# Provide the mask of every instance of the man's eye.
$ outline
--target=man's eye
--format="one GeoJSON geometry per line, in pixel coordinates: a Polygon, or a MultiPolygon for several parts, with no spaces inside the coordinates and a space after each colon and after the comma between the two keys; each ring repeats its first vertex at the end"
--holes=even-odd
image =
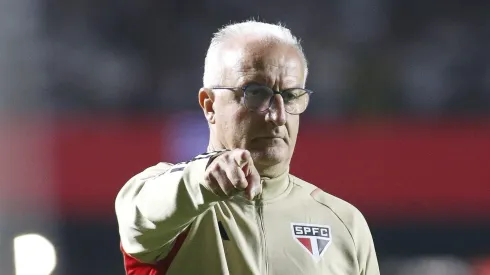
{"type": "Polygon", "coordinates": [[[270,93],[267,88],[261,86],[251,85],[246,90],[246,92],[248,96],[257,97],[265,97],[269,96],[270,93]]]}
{"type": "Polygon", "coordinates": [[[287,102],[288,102],[297,98],[298,97],[298,93],[296,93],[293,91],[285,91],[282,95],[284,101],[287,102]]]}
{"type": "Polygon", "coordinates": [[[260,89],[252,89],[248,91],[248,94],[251,96],[256,96],[261,94],[262,93],[260,89]]]}
{"type": "Polygon", "coordinates": [[[284,91],[282,95],[285,102],[295,100],[307,94],[304,90],[300,89],[294,89],[292,90],[284,91]]]}

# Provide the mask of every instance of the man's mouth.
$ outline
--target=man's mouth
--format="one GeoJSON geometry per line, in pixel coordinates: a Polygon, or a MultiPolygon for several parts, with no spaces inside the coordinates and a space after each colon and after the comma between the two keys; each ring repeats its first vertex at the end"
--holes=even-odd
{"type": "Polygon", "coordinates": [[[265,143],[278,144],[282,142],[283,142],[287,143],[286,139],[280,136],[261,136],[259,137],[253,138],[252,141],[253,142],[265,143]]]}
{"type": "Polygon", "coordinates": [[[261,137],[257,137],[253,139],[283,139],[283,137],[277,136],[263,136],[261,137]]]}

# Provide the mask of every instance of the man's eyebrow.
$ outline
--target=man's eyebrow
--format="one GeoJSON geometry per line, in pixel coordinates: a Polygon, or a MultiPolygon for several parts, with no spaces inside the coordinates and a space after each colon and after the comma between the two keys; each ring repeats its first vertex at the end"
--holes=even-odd
{"type": "MultiPolygon", "coordinates": [[[[243,74],[238,79],[239,86],[240,85],[245,85],[250,83],[254,83],[267,86],[271,86],[272,82],[272,81],[269,76],[262,74],[256,74],[248,72],[249,73],[243,74]]],[[[293,77],[287,76],[289,77],[284,77],[281,84],[281,90],[292,88],[302,88],[303,86],[301,83],[297,82],[297,77],[293,77]]]]}
{"type": "Polygon", "coordinates": [[[280,66],[275,64],[264,63],[260,62],[254,62],[251,64],[237,63],[235,67],[236,67],[236,70],[241,72],[256,71],[266,71],[271,68],[276,69],[280,68],[280,66]]]}
{"type": "Polygon", "coordinates": [[[251,73],[248,71],[244,72],[243,72],[242,76],[239,77],[239,83],[242,84],[251,83],[251,82],[264,85],[268,85],[271,82],[270,77],[267,76],[262,74],[251,73]]]}

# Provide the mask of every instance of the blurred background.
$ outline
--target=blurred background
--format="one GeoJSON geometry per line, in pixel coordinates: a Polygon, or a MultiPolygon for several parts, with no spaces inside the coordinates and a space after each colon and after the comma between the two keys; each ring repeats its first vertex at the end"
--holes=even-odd
{"type": "Polygon", "coordinates": [[[202,84],[204,57],[212,33],[225,24],[252,18],[273,22],[282,22],[301,38],[311,68],[307,87],[315,91],[310,107],[302,117],[302,125],[292,168],[294,174],[356,205],[365,215],[372,230],[383,275],[490,275],[490,1],[437,0],[427,1],[348,0],[287,2],[276,0],[223,1],[215,0],[192,1],[58,0],[1,0],[0,9],[0,274],[35,275],[124,274],[114,210],[114,199],[119,189],[131,176],[160,161],[176,162],[186,160],[204,151],[207,145],[208,131],[197,102],[197,93],[202,84]]]}

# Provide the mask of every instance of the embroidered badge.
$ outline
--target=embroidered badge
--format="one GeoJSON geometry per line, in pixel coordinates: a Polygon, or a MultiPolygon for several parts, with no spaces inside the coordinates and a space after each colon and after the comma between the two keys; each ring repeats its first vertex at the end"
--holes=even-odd
{"type": "Polygon", "coordinates": [[[313,257],[315,261],[319,261],[326,250],[332,241],[331,229],[330,226],[322,225],[311,224],[297,223],[291,223],[293,236],[300,245],[313,257]]]}

